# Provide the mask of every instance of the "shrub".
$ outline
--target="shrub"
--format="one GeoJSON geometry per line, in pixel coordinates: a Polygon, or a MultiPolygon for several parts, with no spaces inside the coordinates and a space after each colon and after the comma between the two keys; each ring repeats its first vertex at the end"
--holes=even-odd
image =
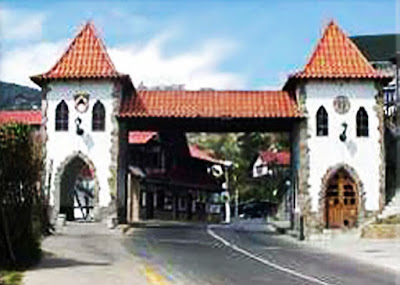
{"type": "Polygon", "coordinates": [[[40,183],[41,179],[43,162],[42,155],[42,145],[38,135],[36,135],[29,126],[20,124],[9,124],[0,126],[0,252],[5,254],[0,254],[0,266],[26,266],[32,264],[40,255],[40,235],[41,227],[36,224],[43,220],[41,216],[42,198],[40,183]]]}

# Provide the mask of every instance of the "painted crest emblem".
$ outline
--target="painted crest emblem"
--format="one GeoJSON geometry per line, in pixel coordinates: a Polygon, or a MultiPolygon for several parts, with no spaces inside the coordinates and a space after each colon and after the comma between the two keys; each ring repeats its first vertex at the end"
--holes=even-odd
{"type": "Polygon", "coordinates": [[[75,108],[78,112],[83,113],[87,111],[88,110],[89,102],[89,95],[88,93],[80,92],[82,93],[77,93],[74,97],[75,104],[75,108]]]}

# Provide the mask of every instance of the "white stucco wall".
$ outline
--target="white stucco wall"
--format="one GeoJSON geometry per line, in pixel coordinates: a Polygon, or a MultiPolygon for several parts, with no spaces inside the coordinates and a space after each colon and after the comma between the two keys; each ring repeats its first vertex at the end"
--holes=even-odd
{"type": "Polygon", "coordinates": [[[101,80],[83,80],[79,81],[64,81],[52,82],[47,86],[50,88],[47,94],[47,124],[46,122],[48,140],[46,145],[47,153],[47,164],[53,159],[52,174],[52,178],[50,192],[51,204],[55,205],[59,204],[55,200],[59,196],[55,191],[55,185],[54,181],[57,169],[69,156],[79,151],[91,160],[95,167],[96,171],[95,173],[99,183],[99,207],[107,206],[111,200],[108,182],[110,175],[109,169],[111,161],[111,135],[113,127],[111,119],[113,115],[113,100],[117,100],[111,96],[114,89],[114,85],[111,81],[101,80]],[[68,131],[55,131],[55,112],[57,105],[63,100],[67,103],[69,111],[69,126],[68,131]],[[92,131],[92,109],[97,100],[101,101],[105,108],[106,119],[105,122],[105,131],[92,131]],[[74,95],[81,92],[85,92],[89,94],[89,107],[85,113],[79,113],[75,108],[74,95]],[[82,121],[81,126],[85,132],[82,136],[77,135],[75,121],[79,117],[82,121]]]}
{"type": "Polygon", "coordinates": [[[378,125],[379,121],[374,107],[376,103],[375,97],[377,92],[372,81],[364,81],[348,80],[339,82],[327,81],[313,81],[309,82],[305,85],[306,99],[306,106],[308,114],[308,143],[310,163],[309,189],[312,201],[312,211],[317,211],[319,206],[319,197],[322,179],[329,168],[341,163],[347,164],[355,169],[364,186],[365,197],[366,201],[365,208],[367,210],[374,211],[379,210],[379,185],[380,148],[379,141],[380,135],[378,129],[378,125]],[[356,137],[356,114],[360,107],[364,107],[368,114],[369,124],[369,137],[356,137]],[[329,136],[316,136],[316,114],[320,106],[324,106],[328,114],[328,118],[329,136]],[[350,108],[348,113],[341,115],[335,112],[333,104],[334,98],[341,95],[346,96],[350,99],[350,108]],[[346,142],[340,141],[339,136],[343,131],[342,122],[348,125],[346,142]]]}

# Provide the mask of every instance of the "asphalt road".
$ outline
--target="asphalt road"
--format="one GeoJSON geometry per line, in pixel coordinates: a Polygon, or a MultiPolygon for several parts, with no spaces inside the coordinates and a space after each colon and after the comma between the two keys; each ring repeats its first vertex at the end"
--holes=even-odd
{"type": "Polygon", "coordinates": [[[125,245],[132,254],[141,256],[149,264],[173,284],[219,284],[283,284],[319,284],[323,285],[344,284],[380,285],[393,284],[400,284],[400,277],[393,273],[343,257],[326,253],[285,240],[271,233],[255,233],[237,232],[221,228],[209,230],[204,226],[185,227],[181,226],[170,226],[166,227],[144,228],[136,228],[131,238],[127,240],[125,245]]]}

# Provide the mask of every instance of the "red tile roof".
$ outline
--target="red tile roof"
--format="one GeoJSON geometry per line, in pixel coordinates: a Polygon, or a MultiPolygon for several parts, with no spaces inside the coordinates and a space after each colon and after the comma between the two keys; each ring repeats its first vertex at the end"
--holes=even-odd
{"type": "Polygon", "coordinates": [[[259,156],[264,164],[268,164],[275,163],[279,165],[290,165],[290,152],[286,151],[277,152],[269,151],[261,151],[259,154],[259,156]]]}
{"type": "Polygon", "coordinates": [[[214,154],[209,150],[200,149],[200,148],[198,145],[192,144],[190,145],[189,146],[189,150],[191,157],[196,158],[202,160],[209,161],[213,163],[223,164],[223,161],[221,160],[216,159],[214,154]]]}
{"type": "Polygon", "coordinates": [[[0,111],[0,124],[13,123],[22,123],[30,125],[41,125],[42,120],[42,116],[41,111],[37,111],[27,110],[26,111],[16,110],[17,111],[11,110],[7,111],[3,110],[4,111],[0,111]]]}
{"type": "Polygon", "coordinates": [[[179,117],[186,118],[199,117],[212,118],[223,117],[244,118],[269,117],[273,118],[298,117],[302,116],[298,109],[296,102],[284,91],[214,91],[187,91],[183,90],[165,91],[139,90],[136,94],[127,98],[122,102],[120,112],[120,117],[179,117]]]}
{"type": "Polygon", "coordinates": [[[130,131],[129,134],[128,140],[129,144],[144,144],[148,143],[151,139],[157,135],[157,132],[151,131],[130,131]]]}
{"type": "Polygon", "coordinates": [[[316,47],[309,61],[303,71],[294,74],[290,77],[299,78],[387,78],[387,76],[375,70],[358,48],[332,20],[325,30],[323,35],[316,47]]]}
{"type": "Polygon", "coordinates": [[[97,35],[93,23],[88,22],[75,38],[66,51],[55,65],[46,73],[30,77],[34,82],[40,85],[40,82],[47,79],[60,79],[83,78],[115,78],[123,75],[117,72],[110,58],[102,41],[97,35]]]}

